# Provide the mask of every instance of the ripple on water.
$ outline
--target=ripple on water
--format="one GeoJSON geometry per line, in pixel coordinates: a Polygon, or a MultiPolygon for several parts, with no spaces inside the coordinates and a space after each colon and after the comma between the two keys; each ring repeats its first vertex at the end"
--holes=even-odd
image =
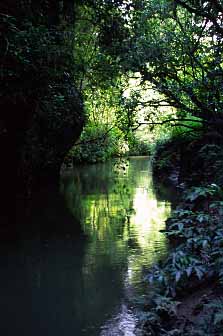
{"type": "MultiPolygon", "coordinates": [[[[133,310],[129,309],[129,302],[134,302],[134,298],[145,293],[145,284],[142,280],[145,275],[145,271],[149,268],[167,253],[168,245],[165,236],[159,231],[165,229],[165,221],[171,212],[171,205],[169,201],[157,196],[153,183],[150,158],[131,158],[124,172],[112,163],[100,164],[75,168],[74,175],[64,190],[64,194],[68,207],[75,217],[79,217],[82,224],[83,230],[88,238],[83,257],[82,272],[82,283],[84,295],[78,304],[85,313],[86,319],[82,324],[85,330],[89,330],[90,326],[95,326],[94,333],[91,329],[91,336],[139,336],[141,331],[137,329],[137,318],[133,310]]],[[[77,336],[87,335],[86,332],[77,336]]]]}
{"type": "Polygon", "coordinates": [[[114,317],[108,321],[107,322],[102,328],[102,332],[101,330],[100,336],[140,336],[140,332],[136,327],[137,323],[137,319],[132,311],[128,309],[127,305],[123,303],[121,306],[120,312],[114,317]]]}

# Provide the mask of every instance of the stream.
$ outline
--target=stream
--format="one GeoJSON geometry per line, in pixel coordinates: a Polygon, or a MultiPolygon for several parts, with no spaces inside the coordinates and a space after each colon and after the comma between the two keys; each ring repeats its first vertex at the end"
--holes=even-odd
{"type": "Polygon", "coordinates": [[[146,157],[134,157],[125,162],[116,160],[101,164],[78,166],[62,175],[60,189],[66,208],[62,210],[61,201],[54,193],[40,198],[40,205],[34,216],[34,227],[43,227],[44,235],[37,230],[30,236],[26,235],[20,242],[9,247],[2,245],[0,249],[0,307],[1,317],[0,330],[2,336],[13,336],[17,333],[24,336],[121,336],[135,336],[141,333],[136,329],[137,319],[134,308],[136,300],[150,291],[142,280],[149,267],[165,256],[168,251],[168,244],[164,234],[159,231],[165,227],[165,221],[171,212],[170,191],[158,191],[152,179],[150,159],[146,157]],[[75,234],[68,231],[50,234],[53,226],[62,228],[67,226],[69,222],[70,227],[75,227],[75,234]]]}

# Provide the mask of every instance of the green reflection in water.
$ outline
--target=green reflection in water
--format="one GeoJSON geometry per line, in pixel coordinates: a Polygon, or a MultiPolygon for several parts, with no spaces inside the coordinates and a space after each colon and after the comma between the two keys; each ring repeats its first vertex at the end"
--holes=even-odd
{"type": "Polygon", "coordinates": [[[127,165],[119,167],[115,162],[81,167],[74,170],[74,176],[63,180],[63,186],[67,204],[69,208],[75,217],[81,218],[82,227],[84,231],[89,238],[89,242],[86,248],[83,267],[83,271],[86,281],[97,282],[97,277],[102,275],[100,270],[107,267],[113,270],[113,277],[119,276],[127,287],[131,286],[136,290],[140,289],[143,269],[147,268],[165,254],[167,250],[167,243],[164,235],[158,231],[164,228],[165,222],[170,213],[171,207],[169,202],[157,200],[153,187],[150,163],[149,159],[145,157],[141,158],[131,158],[127,165]]]}

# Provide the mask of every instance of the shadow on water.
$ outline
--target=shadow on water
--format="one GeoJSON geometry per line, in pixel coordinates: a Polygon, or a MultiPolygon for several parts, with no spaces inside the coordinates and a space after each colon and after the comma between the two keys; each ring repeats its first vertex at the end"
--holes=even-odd
{"type": "Polygon", "coordinates": [[[81,228],[80,223],[69,211],[59,190],[55,186],[40,191],[33,196],[30,213],[23,217],[21,212],[17,219],[17,235],[12,235],[13,239],[1,242],[0,249],[0,311],[1,315],[0,334],[10,336],[18,333],[25,336],[46,335],[60,335],[67,334],[78,335],[87,318],[83,307],[79,305],[83,297],[84,289],[84,284],[82,270],[83,259],[86,240],[81,228]],[[75,322],[77,314],[81,316],[79,325],[75,322]]]}
{"type": "MultiPolygon", "coordinates": [[[[0,334],[10,336],[19,333],[24,336],[54,335],[97,335],[100,327],[106,319],[105,315],[121,300],[121,294],[113,297],[112,290],[114,285],[116,293],[121,292],[119,281],[115,281],[119,274],[103,260],[103,269],[92,276],[88,266],[84,265],[85,252],[87,243],[80,224],[80,220],[70,212],[61,194],[54,187],[46,190],[42,190],[34,196],[32,210],[28,217],[29,222],[23,222],[21,216],[18,225],[20,229],[15,239],[7,242],[2,242],[0,246],[0,311],[1,315],[0,334]]],[[[73,193],[77,192],[73,188],[73,193]]]]}
{"type": "Polygon", "coordinates": [[[82,232],[79,219],[74,217],[70,211],[69,211],[63,196],[60,192],[59,187],[47,186],[49,187],[43,188],[34,194],[29,204],[29,213],[26,213],[24,217],[20,216],[18,219],[19,223],[17,226],[19,229],[19,236],[20,238],[28,236],[30,237],[38,235],[43,238],[55,236],[62,237],[67,235],[74,236],[81,234],[82,232]]]}
{"type": "Polygon", "coordinates": [[[71,172],[61,178],[61,191],[63,197],[53,189],[37,194],[30,218],[30,230],[23,228],[19,239],[16,244],[2,244],[0,248],[0,272],[1,320],[0,329],[1,335],[13,336],[18,332],[24,336],[48,335],[101,336],[135,335],[136,318],[131,308],[133,300],[136,296],[146,292],[142,282],[143,272],[167,253],[168,247],[165,237],[160,233],[171,210],[170,202],[156,198],[150,167],[149,158],[134,158],[125,164],[119,165],[115,162],[103,164],[77,167],[71,172]]]}

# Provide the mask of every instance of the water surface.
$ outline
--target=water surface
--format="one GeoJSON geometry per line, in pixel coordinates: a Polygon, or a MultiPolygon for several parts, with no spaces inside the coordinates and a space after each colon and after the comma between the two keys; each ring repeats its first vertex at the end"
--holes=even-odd
{"type": "Polygon", "coordinates": [[[66,210],[62,201],[56,193],[52,192],[39,197],[39,205],[33,216],[32,224],[35,228],[34,233],[15,244],[0,246],[0,306],[1,320],[0,327],[1,335],[13,336],[18,333],[24,336],[62,336],[82,336],[86,335],[97,336],[137,336],[136,328],[137,318],[134,313],[134,299],[146,292],[142,280],[145,270],[167,253],[167,242],[160,230],[164,228],[164,223],[170,212],[170,203],[166,200],[158,198],[154,190],[149,159],[141,156],[141,158],[131,158],[128,163],[111,162],[103,164],[76,167],[73,171],[66,172],[61,179],[61,191],[66,203],[66,210]]]}
{"type": "Polygon", "coordinates": [[[136,316],[131,308],[134,304],[134,299],[145,293],[145,287],[142,281],[145,270],[167,253],[167,242],[165,236],[159,231],[165,227],[165,221],[170,213],[170,203],[166,200],[158,200],[154,188],[149,157],[135,157],[125,162],[113,161],[108,163],[74,168],[74,176],[64,177],[62,186],[68,207],[75,217],[80,218],[82,227],[87,237],[82,271],[86,285],[85,292],[87,296],[85,304],[89,313],[88,321],[84,329],[88,333],[88,328],[95,328],[95,335],[99,335],[99,329],[94,323],[94,312],[97,311],[104,322],[100,323],[101,335],[135,335],[136,316]]]}

